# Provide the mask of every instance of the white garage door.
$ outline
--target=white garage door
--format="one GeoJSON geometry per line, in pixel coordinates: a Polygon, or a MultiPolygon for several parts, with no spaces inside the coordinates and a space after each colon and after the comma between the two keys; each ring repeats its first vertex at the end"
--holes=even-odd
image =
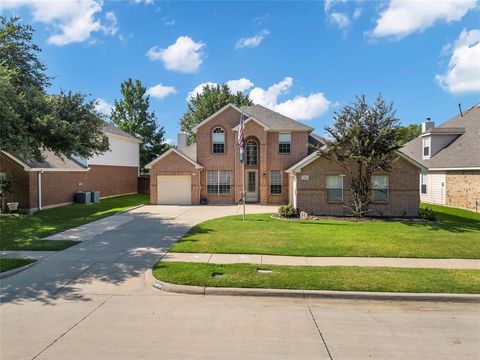
{"type": "Polygon", "coordinates": [[[191,176],[187,175],[188,176],[157,176],[157,204],[166,204],[189,205],[191,204],[191,176]]]}

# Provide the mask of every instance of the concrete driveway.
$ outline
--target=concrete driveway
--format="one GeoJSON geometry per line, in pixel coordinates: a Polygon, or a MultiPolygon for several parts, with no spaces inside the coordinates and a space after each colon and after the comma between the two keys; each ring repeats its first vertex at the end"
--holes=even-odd
{"type": "MultiPolygon", "coordinates": [[[[234,206],[185,207],[181,206],[146,206],[116,216],[125,217],[115,222],[121,224],[82,243],[45,259],[29,269],[1,281],[1,308],[0,359],[271,359],[477,359],[480,355],[480,310],[478,304],[421,303],[335,300],[310,300],[270,298],[210,297],[170,294],[146,286],[143,273],[160,258],[162,254],[194,224],[212,218],[238,213],[241,208],[234,206]]],[[[248,206],[249,213],[275,211],[277,207],[248,206]]]]}

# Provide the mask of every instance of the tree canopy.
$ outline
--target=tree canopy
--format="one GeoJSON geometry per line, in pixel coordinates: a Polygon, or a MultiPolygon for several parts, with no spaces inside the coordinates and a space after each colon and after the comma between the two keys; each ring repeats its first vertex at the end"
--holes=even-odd
{"type": "Polygon", "coordinates": [[[321,155],[338,163],[345,170],[347,179],[351,189],[352,203],[347,205],[354,215],[361,216],[369,211],[371,188],[371,181],[373,172],[379,170],[390,171],[393,161],[399,156],[394,152],[400,147],[399,136],[399,120],[395,115],[392,103],[387,105],[380,94],[373,105],[369,105],[364,96],[357,97],[357,102],[345,106],[341,111],[334,113],[334,122],[332,126],[325,129],[328,135],[324,149],[319,151],[321,155]]]}
{"type": "Polygon", "coordinates": [[[50,150],[58,154],[71,155],[77,155],[88,157],[108,150],[108,138],[102,133],[103,121],[95,110],[93,101],[87,101],[86,96],[80,93],[62,92],[57,95],[48,95],[45,90],[50,84],[51,78],[46,73],[47,66],[39,59],[38,54],[41,50],[38,46],[32,43],[33,30],[31,26],[20,24],[17,17],[10,18],[0,17],[0,124],[2,132],[0,142],[0,149],[8,152],[19,153],[25,156],[32,156],[41,160],[42,150],[50,150]]]}
{"type": "Polygon", "coordinates": [[[239,107],[254,105],[248,96],[240,92],[233,94],[227,84],[221,85],[205,85],[201,92],[191,97],[188,102],[187,106],[187,110],[182,117],[180,121],[180,127],[187,135],[188,144],[195,142],[195,135],[192,130],[194,126],[195,126],[225,106],[230,103],[231,103],[239,107]]]}
{"type": "Polygon", "coordinates": [[[150,98],[146,93],[146,89],[142,84],[140,80],[129,79],[121,83],[121,92],[122,98],[119,100],[115,100],[114,106],[110,115],[111,121],[118,127],[128,133],[138,138],[143,142],[140,146],[140,166],[142,170],[146,165],[171,147],[165,141],[165,132],[163,126],[157,125],[157,118],[154,112],[149,110],[150,102],[150,98]]]}
{"type": "Polygon", "coordinates": [[[410,125],[403,126],[399,126],[397,132],[398,130],[399,141],[399,145],[403,146],[403,145],[417,137],[421,134],[421,125],[414,124],[410,124],[410,125]]]}

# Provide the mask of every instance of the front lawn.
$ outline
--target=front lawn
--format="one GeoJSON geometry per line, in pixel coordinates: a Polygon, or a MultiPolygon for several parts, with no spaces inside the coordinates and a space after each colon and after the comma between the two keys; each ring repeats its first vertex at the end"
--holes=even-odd
{"type": "Polygon", "coordinates": [[[427,205],[435,211],[438,221],[434,222],[402,221],[388,221],[376,220],[364,222],[356,222],[341,220],[297,221],[284,221],[273,219],[269,214],[247,215],[247,220],[243,223],[241,216],[231,216],[207,221],[194,227],[177,243],[169,250],[173,252],[228,253],[288,255],[305,256],[348,256],[438,258],[480,258],[480,214],[458,209],[427,205]]]}
{"type": "Polygon", "coordinates": [[[0,258],[0,272],[4,272],[7,271],[35,262],[35,260],[31,259],[16,259],[4,258],[0,258]]]}
{"type": "Polygon", "coordinates": [[[75,227],[110,216],[135,206],[148,203],[149,199],[147,195],[135,194],[102,199],[99,203],[87,205],[74,204],[37,212],[31,215],[22,215],[14,217],[0,217],[0,250],[61,250],[76,244],[78,242],[72,241],[37,241],[40,239],[53,234],[75,227]]]}
{"type": "Polygon", "coordinates": [[[216,287],[264,288],[281,289],[331,290],[346,291],[404,292],[417,293],[447,293],[480,294],[480,270],[415,269],[401,268],[355,267],[334,266],[330,267],[284,266],[271,266],[244,264],[233,264],[223,265],[200,263],[158,262],[153,269],[154,276],[159,280],[177,284],[216,287]],[[271,273],[258,273],[258,268],[271,270],[271,273]],[[214,278],[213,273],[220,275],[214,278]]]}

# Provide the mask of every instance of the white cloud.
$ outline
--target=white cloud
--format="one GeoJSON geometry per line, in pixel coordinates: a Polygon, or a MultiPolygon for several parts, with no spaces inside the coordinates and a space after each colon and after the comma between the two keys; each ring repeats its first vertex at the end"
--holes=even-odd
{"type": "Polygon", "coordinates": [[[104,115],[110,115],[113,106],[110,104],[105,100],[101,98],[98,98],[96,99],[95,110],[98,112],[104,115]]]}
{"type": "Polygon", "coordinates": [[[133,0],[134,3],[138,4],[142,3],[149,4],[153,4],[155,0],[133,0]]]}
{"type": "Polygon", "coordinates": [[[3,0],[0,6],[0,10],[9,9],[16,9],[22,7],[27,7],[31,12],[34,21],[43,23],[52,26],[55,33],[48,38],[48,43],[60,46],[72,43],[80,43],[89,39],[92,33],[100,31],[107,35],[113,35],[118,31],[117,20],[113,12],[108,12],[105,17],[106,22],[99,19],[98,15],[102,12],[102,8],[103,2],[99,0],[74,0],[52,1],[48,0],[44,1],[26,0],[3,0]]]}
{"type": "Polygon", "coordinates": [[[146,94],[154,98],[161,100],[171,94],[175,94],[177,92],[175,88],[171,86],[164,86],[161,83],[147,89],[146,94]]]}
{"type": "MultiPolygon", "coordinates": [[[[249,79],[243,78],[235,80],[229,80],[225,82],[230,89],[232,93],[240,92],[244,92],[246,90],[250,89],[255,85],[249,79]]],[[[219,84],[215,82],[203,82],[196,86],[193,90],[189,92],[186,99],[189,100],[197,95],[202,93],[204,86],[208,85],[209,86],[218,86],[219,84]]]]}
{"type": "Polygon", "coordinates": [[[453,47],[452,54],[449,62],[447,72],[443,75],[437,75],[435,79],[441,87],[452,93],[476,92],[480,92],[480,29],[476,29],[469,31],[463,30],[453,47]]]}
{"type": "Polygon", "coordinates": [[[452,22],[460,20],[468,11],[476,7],[477,0],[443,0],[445,1],[431,0],[414,1],[410,0],[390,0],[390,2],[384,11],[381,12],[375,28],[370,34],[375,37],[390,37],[401,38],[411,34],[417,31],[422,31],[434,25],[434,23],[439,21],[452,22]]]}
{"type": "Polygon", "coordinates": [[[362,11],[363,12],[361,8],[355,8],[353,15],[354,20],[355,19],[357,19],[362,15],[362,11]]]}
{"type": "Polygon", "coordinates": [[[329,14],[328,18],[330,22],[331,23],[335,25],[340,29],[344,29],[349,27],[351,23],[348,17],[348,16],[343,13],[339,12],[331,12],[333,13],[329,14]]]}
{"type": "Polygon", "coordinates": [[[324,3],[324,10],[325,12],[329,12],[335,3],[344,3],[348,0],[325,0],[324,3]]]}
{"type": "Polygon", "coordinates": [[[203,54],[202,50],[205,46],[205,44],[201,42],[196,42],[187,36],[179,36],[175,43],[165,48],[160,48],[156,46],[149,49],[146,55],[150,60],[161,60],[169,71],[170,70],[186,73],[192,73],[198,70],[203,60],[203,54]]]}
{"type": "Polygon", "coordinates": [[[323,93],[313,93],[308,96],[297,96],[283,102],[278,102],[279,95],[284,95],[293,86],[293,78],[287,77],[281,81],[271,86],[267,90],[257,87],[251,90],[249,95],[251,100],[256,104],[259,104],[269,108],[291,118],[298,120],[309,120],[325,113],[331,105],[331,101],[327,99],[323,93]]]}
{"type": "Polygon", "coordinates": [[[165,138],[165,143],[169,145],[173,145],[173,139],[169,138],[167,138],[166,140],[165,138]]]}
{"type": "Polygon", "coordinates": [[[232,93],[243,92],[253,87],[254,86],[253,82],[248,79],[244,78],[239,78],[241,79],[234,80],[230,80],[226,82],[232,93]]]}
{"type": "Polygon", "coordinates": [[[214,86],[218,85],[217,83],[213,82],[203,82],[196,86],[193,90],[189,92],[186,99],[187,101],[191,99],[190,98],[194,97],[199,94],[203,93],[203,90],[204,86],[208,85],[209,86],[214,86]]]}
{"type": "Polygon", "coordinates": [[[264,29],[266,30],[263,30],[258,34],[252,37],[246,38],[242,38],[238,40],[235,46],[236,49],[247,47],[256,47],[260,45],[260,44],[266,36],[270,34],[269,30],[264,29]]]}

